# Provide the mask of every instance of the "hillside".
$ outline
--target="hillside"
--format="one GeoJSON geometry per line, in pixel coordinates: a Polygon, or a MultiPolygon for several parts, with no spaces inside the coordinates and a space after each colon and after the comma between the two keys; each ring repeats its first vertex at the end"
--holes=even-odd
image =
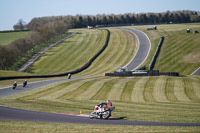
{"type": "Polygon", "coordinates": [[[161,35],[163,35],[165,38],[164,42],[159,55],[154,69],[163,72],[171,71],[178,72],[182,75],[189,75],[197,69],[200,65],[200,57],[199,53],[200,49],[200,34],[194,34],[192,33],[188,34],[186,33],[186,29],[191,29],[191,33],[193,29],[194,30],[200,31],[200,24],[196,23],[197,24],[182,24],[162,25],[157,25],[158,29],[159,30],[149,30],[151,31],[145,30],[150,27],[152,26],[136,26],[132,27],[143,31],[148,35],[152,43],[152,48],[150,54],[150,55],[147,60],[143,65],[149,66],[150,62],[158,44],[161,35]]]}
{"type": "MultiPolygon", "coordinates": [[[[110,99],[116,107],[112,114],[115,118],[122,118],[130,120],[152,121],[167,122],[175,122],[198,123],[200,122],[200,77],[196,76],[168,77],[167,76],[153,77],[125,77],[121,78],[117,77],[105,77],[101,76],[105,72],[110,72],[115,71],[116,67],[126,65],[133,56],[137,48],[137,41],[134,35],[127,31],[109,28],[111,34],[109,44],[105,51],[92,64],[88,69],[76,75],[72,75],[72,77],[91,75],[97,76],[84,79],[74,79],[59,83],[43,87],[17,95],[0,99],[0,104],[3,105],[27,109],[58,113],[58,112],[77,113],[82,109],[83,113],[88,114],[92,111],[95,104],[110,99]]],[[[194,28],[198,28],[199,24],[185,24],[183,25],[159,25],[157,31],[147,31],[146,28],[150,26],[135,26],[130,28],[141,29],[149,35],[152,44],[150,56],[144,64],[148,64],[159,40],[161,33],[166,37],[159,58],[158,64],[156,64],[156,68],[160,68],[167,69],[164,71],[171,71],[182,70],[177,67],[172,67],[170,66],[180,62],[177,61],[173,64],[167,59],[161,57],[166,54],[170,55],[171,48],[164,45],[174,45],[175,48],[188,40],[189,44],[194,49],[188,49],[191,47],[186,47],[189,51],[182,49],[176,56],[180,59],[186,55],[196,51],[196,42],[194,45],[192,41],[198,39],[199,34],[185,34],[185,27],[194,28]],[[165,64],[159,62],[164,59],[165,64]],[[171,40],[169,39],[173,37],[172,35],[176,36],[171,40]],[[184,39],[179,41],[179,39],[184,37],[184,39]],[[192,40],[188,39],[191,36],[192,40]],[[169,68],[165,67],[166,64],[169,68]],[[170,50],[167,53],[166,50],[170,50]]],[[[61,59],[63,60],[68,57],[59,55],[57,51],[62,51],[62,45],[66,47],[70,44],[78,44],[79,46],[75,47],[74,54],[79,47],[85,51],[79,51],[80,56],[81,55],[88,50],[85,47],[81,48],[81,45],[92,47],[92,45],[97,43],[88,43],[91,42],[97,42],[98,39],[91,35],[103,35],[104,31],[80,29],[78,29],[79,34],[61,44],[48,52],[39,59],[38,62],[48,61],[50,69],[52,63],[49,57],[65,57],[61,59]]],[[[60,61],[55,64],[60,67],[63,62],[60,61]]],[[[189,67],[188,74],[192,69],[193,67],[189,67]]],[[[182,65],[185,65],[189,62],[185,61],[182,65]]],[[[72,49],[67,48],[65,52],[72,49]]],[[[44,71],[38,67],[37,70],[44,71]]],[[[180,74],[187,74],[186,71],[180,74]]],[[[83,57],[77,56],[81,59],[83,57]]],[[[66,69],[59,69],[64,71],[66,69]]]]}
{"type": "MultiPolygon", "coordinates": [[[[81,29],[79,30],[75,30],[78,34],[55,47],[49,50],[38,59],[27,71],[36,74],[52,74],[75,70],[77,68],[79,68],[85,64],[93,56],[102,48],[106,38],[106,30],[98,30],[94,29],[90,30],[86,29],[81,29]]],[[[114,71],[117,67],[122,66],[129,62],[129,61],[133,56],[137,48],[137,44],[134,35],[128,32],[115,29],[109,29],[111,34],[108,46],[102,54],[96,60],[92,65],[89,70],[83,71],[84,75],[93,75],[100,74],[102,75],[105,71],[109,72],[110,71],[114,71]]]]}

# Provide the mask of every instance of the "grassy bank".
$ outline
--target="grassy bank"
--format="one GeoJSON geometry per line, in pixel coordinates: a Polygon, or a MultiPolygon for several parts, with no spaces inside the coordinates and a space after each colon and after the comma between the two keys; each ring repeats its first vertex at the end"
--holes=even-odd
{"type": "Polygon", "coordinates": [[[161,35],[163,35],[165,38],[164,42],[154,68],[155,70],[157,69],[163,72],[172,71],[178,72],[183,75],[189,75],[197,69],[200,65],[200,55],[199,53],[200,49],[199,44],[200,46],[200,34],[193,34],[193,33],[188,34],[186,33],[186,29],[191,29],[191,32],[193,31],[192,30],[196,30],[200,31],[200,25],[199,23],[195,23],[193,24],[183,24],[161,25],[157,25],[158,30],[149,30],[151,31],[146,30],[147,28],[152,26],[147,25],[145,26],[138,26],[128,27],[131,28],[135,28],[143,31],[147,34],[150,39],[152,44],[152,48],[151,49],[150,54],[146,61],[143,65],[149,66],[150,63],[153,55],[154,55],[156,49],[161,35]]]}
{"type": "Polygon", "coordinates": [[[113,104],[116,108],[112,115],[116,117],[123,117],[129,120],[154,121],[165,122],[177,122],[200,123],[200,87],[200,79],[197,77],[151,77],[123,78],[119,78],[103,77],[99,77],[86,79],[72,80],[67,82],[59,83],[33,90],[20,94],[0,99],[0,104],[3,105],[33,110],[37,110],[41,111],[59,113],[57,112],[79,113],[81,108],[85,114],[89,114],[93,109],[94,105],[106,100],[109,99],[113,102],[113,104]]]}
{"type": "MultiPolygon", "coordinates": [[[[44,54],[42,55],[40,59],[33,64],[27,71],[36,74],[45,74],[60,73],[73,70],[82,66],[102,48],[105,42],[106,36],[107,34],[105,30],[89,30],[85,29],[83,30],[76,30],[78,34],[55,47],[49,50],[44,54]]],[[[118,66],[122,66],[129,62],[129,60],[133,57],[135,50],[136,52],[137,45],[135,37],[131,33],[124,31],[113,29],[109,29],[111,32],[110,40],[108,46],[105,50],[95,61],[90,67],[90,68],[82,73],[82,75],[91,75],[102,74],[106,71],[114,71],[118,66]]]]}
{"type": "Polygon", "coordinates": [[[23,122],[16,122],[0,121],[0,132],[6,133],[15,132],[21,132],[19,133],[28,132],[44,132],[53,133],[57,132],[62,133],[72,133],[76,132],[87,133],[91,133],[96,132],[105,133],[110,132],[119,133],[127,132],[125,133],[146,132],[160,132],[165,133],[184,132],[189,132],[187,133],[194,132],[198,132],[200,129],[200,127],[173,127],[153,126],[122,126],[116,125],[118,126],[110,125],[92,125],[72,124],[65,124],[47,123],[43,123],[23,122]]]}
{"type": "Polygon", "coordinates": [[[103,46],[105,42],[106,36],[106,31],[104,30],[77,30],[78,34],[72,37],[61,43],[55,47],[52,48],[43,54],[27,71],[32,73],[39,74],[46,74],[61,73],[73,70],[79,68],[88,62],[90,58],[92,58],[103,46]]]}

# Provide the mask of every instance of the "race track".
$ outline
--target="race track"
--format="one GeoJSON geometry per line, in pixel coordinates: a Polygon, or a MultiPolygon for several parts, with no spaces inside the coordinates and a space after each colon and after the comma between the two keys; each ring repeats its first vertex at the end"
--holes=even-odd
{"type": "Polygon", "coordinates": [[[126,68],[130,71],[133,70],[137,68],[141,65],[143,64],[147,57],[148,57],[151,46],[151,43],[147,35],[143,32],[135,29],[125,28],[117,28],[120,29],[129,31],[134,34],[135,34],[138,40],[139,46],[139,47],[135,55],[131,61],[125,66],[123,67],[128,67],[126,68]]]}
{"type": "MultiPolygon", "coordinates": [[[[3,97],[4,97],[20,93],[34,89],[44,86],[58,82],[65,81],[69,80],[70,79],[65,78],[67,79],[61,79],[49,80],[41,81],[30,83],[28,83],[28,84],[24,89],[22,85],[18,85],[16,89],[12,89],[12,87],[0,88],[0,98],[3,97]]],[[[83,77],[79,77],[71,78],[70,80],[79,79],[83,79],[95,77],[97,76],[85,76],[83,77]]]]}
{"type": "MultiPolygon", "coordinates": [[[[0,120],[13,121],[27,121],[38,122],[59,123],[63,123],[84,124],[94,124],[115,125],[138,125],[159,126],[200,126],[200,123],[176,123],[158,122],[136,121],[131,121],[120,119],[116,119],[114,118],[106,120],[92,119],[87,118],[89,117],[84,117],[78,116],[59,114],[53,113],[49,113],[36,111],[32,111],[13,108],[8,107],[0,106],[0,120]]],[[[136,54],[132,60],[127,64],[128,70],[132,70],[136,68],[145,61],[149,53],[150,47],[150,43],[148,38],[144,33],[137,30],[132,29],[128,29],[122,28],[124,29],[135,33],[139,41],[140,45],[140,46],[136,54]],[[146,53],[144,54],[141,53],[146,53]]],[[[4,88],[0,88],[0,97],[4,97],[20,93],[34,89],[54,83],[69,80],[69,79],[56,79],[54,80],[49,80],[32,83],[29,83],[27,87],[23,88],[20,84],[14,91],[11,87],[4,88]]],[[[90,78],[93,76],[87,76],[83,77],[79,77],[70,79],[71,80],[76,79],[81,79],[90,78]]]]}
{"type": "Polygon", "coordinates": [[[34,111],[25,110],[13,108],[8,107],[0,106],[0,120],[13,121],[25,121],[38,122],[57,123],[63,123],[82,124],[92,124],[111,125],[138,125],[157,126],[200,126],[200,123],[174,123],[158,122],[154,122],[136,121],[131,121],[120,119],[114,119],[114,118],[106,120],[94,119],[90,119],[89,117],[85,117],[69,115],[58,114],[54,113],[50,113],[34,111]]]}

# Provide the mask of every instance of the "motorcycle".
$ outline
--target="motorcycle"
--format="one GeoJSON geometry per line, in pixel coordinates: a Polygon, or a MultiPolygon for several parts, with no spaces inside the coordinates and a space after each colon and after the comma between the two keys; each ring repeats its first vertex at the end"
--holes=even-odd
{"type": "Polygon", "coordinates": [[[15,81],[13,85],[13,89],[15,89],[17,86],[17,82],[15,81]]]}
{"type": "Polygon", "coordinates": [[[111,116],[111,112],[115,109],[115,107],[104,104],[98,104],[100,105],[96,105],[93,112],[90,114],[89,118],[92,119],[96,118],[97,119],[107,119],[111,116]]]}
{"type": "Polygon", "coordinates": [[[23,83],[23,87],[26,87],[27,83],[27,81],[26,79],[23,83]]]}

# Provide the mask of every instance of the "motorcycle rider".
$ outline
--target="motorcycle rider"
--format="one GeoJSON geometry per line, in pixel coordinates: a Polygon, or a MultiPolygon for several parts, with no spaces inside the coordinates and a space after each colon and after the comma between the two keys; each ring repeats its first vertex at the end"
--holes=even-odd
{"type": "Polygon", "coordinates": [[[15,81],[13,85],[13,89],[15,89],[17,86],[17,82],[15,81]]]}
{"type": "MultiPolygon", "coordinates": [[[[109,100],[107,100],[107,101],[99,104],[101,108],[106,108],[110,106],[112,106],[112,102],[109,100]]],[[[111,112],[110,115],[111,117],[111,112]]]]}
{"type": "Polygon", "coordinates": [[[101,106],[99,107],[104,107],[105,104],[106,107],[111,106],[112,106],[112,102],[109,100],[105,101],[107,102],[103,102],[99,104],[101,106]]]}
{"type": "Polygon", "coordinates": [[[27,81],[26,79],[23,83],[23,87],[26,87],[27,83],[27,81]]]}
{"type": "Polygon", "coordinates": [[[89,117],[90,117],[90,119],[96,118],[103,119],[107,119],[111,116],[111,112],[116,108],[112,106],[112,102],[109,100],[105,101],[107,102],[103,102],[95,106],[94,110],[89,117]]]}

